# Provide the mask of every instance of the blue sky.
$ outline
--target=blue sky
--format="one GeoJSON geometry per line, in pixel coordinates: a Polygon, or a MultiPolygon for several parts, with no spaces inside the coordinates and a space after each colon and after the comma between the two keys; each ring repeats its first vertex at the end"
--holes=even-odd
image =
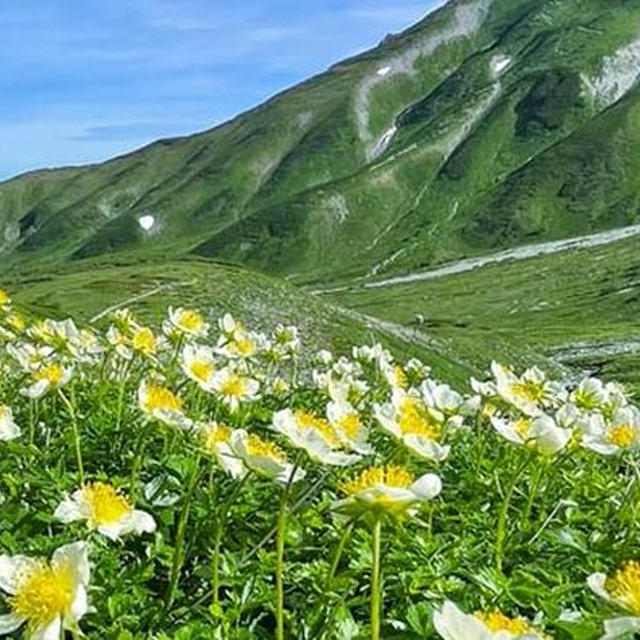
{"type": "Polygon", "coordinates": [[[160,137],[190,133],[213,126],[258,103],[274,93],[328,67],[331,63],[376,44],[386,33],[401,30],[440,4],[442,0],[249,0],[241,3],[218,0],[30,0],[23,2],[0,1],[0,179],[34,168],[98,161],[135,148],[160,137]]]}

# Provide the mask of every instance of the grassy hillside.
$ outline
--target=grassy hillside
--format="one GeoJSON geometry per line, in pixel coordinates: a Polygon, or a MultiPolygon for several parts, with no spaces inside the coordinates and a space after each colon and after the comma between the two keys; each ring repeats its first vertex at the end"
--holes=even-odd
{"type": "Polygon", "coordinates": [[[20,308],[30,313],[58,318],[72,316],[81,320],[99,322],[104,310],[127,306],[142,318],[156,325],[160,323],[168,306],[183,306],[200,308],[214,319],[229,311],[249,325],[271,330],[279,323],[296,325],[305,336],[305,344],[310,351],[330,348],[340,355],[348,353],[352,345],[380,341],[398,355],[424,358],[436,371],[450,379],[464,384],[469,374],[477,371],[466,362],[458,358],[454,349],[436,340],[416,339],[415,333],[356,314],[280,281],[234,267],[196,260],[137,264],[115,264],[95,260],[82,271],[66,266],[47,272],[33,272],[4,279],[2,284],[10,290],[20,308]]]}
{"type": "Polygon", "coordinates": [[[640,211],[638,162],[640,94],[634,87],[640,54],[637,30],[640,8],[628,0],[613,0],[605,5],[577,0],[513,0],[454,0],[402,34],[391,36],[373,50],[346,61],[216,129],[185,138],[161,141],[144,149],[100,165],[57,171],[37,172],[0,184],[0,271],[56,265],[119,251],[128,260],[197,256],[227,260],[274,274],[286,274],[304,282],[335,280],[339,277],[404,270],[537,239],[566,237],[585,230],[605,229],[636,220],[640,211]],[[155,225],[146,233],[137,222],[142,215],[154,215],[155,225]]]}
{"type": "Polygon", "coordinates": [[[481,366],[491,358],[502,355],[501,343],[511,345],[515,352],[531,349],[577,372],[594,372],[621,379],[640,391],[640,240],[636,237],[607,245],[493,265],[443,278],[377,288],[354,287],[328,296],[359,311],[407,326],[415,323],[416,313],[424,316],[421,331],[456,348],[457,352],[474,366],[481,366]]]}

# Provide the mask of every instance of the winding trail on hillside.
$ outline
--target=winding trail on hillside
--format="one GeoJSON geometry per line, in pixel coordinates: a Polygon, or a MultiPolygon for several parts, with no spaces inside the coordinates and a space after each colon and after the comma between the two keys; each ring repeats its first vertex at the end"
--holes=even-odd
{"type": "MultiPolygon", "coordinates": [[[[640,234],[640,223],[604,232],[555,241],[526,245],[503,251],[473,258],[468,258],[433,269],[360,284],[363,288],[378,288],[420,281],[435,279],[466,272],[489,265],[510,261],[520,260],[567,251],[601,246],[623,240],[640,234]]],[[[313,291],[315,293],[328,293],[347,290],[354,285],[348,285],[331,289],[313,291]]]]}

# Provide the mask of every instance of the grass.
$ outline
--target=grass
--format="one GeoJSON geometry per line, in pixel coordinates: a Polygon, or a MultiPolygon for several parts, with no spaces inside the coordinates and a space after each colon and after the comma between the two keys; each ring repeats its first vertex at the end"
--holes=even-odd
{"type": "MultiPolygon", "coordinates": [[[[48,557],[60,545],[79,542],[88,552],[91,566],[88,587],[91,609],[77,622],[88,638],[204,639],[321,638],[418,640],[437,637],[433,615],[447,599],[467,611],[501,612],[523,626],[525,618],[559,640],[599,638],[603,621],[624,612],[597,599],[586,586],[586,576],[597,571],[611,572],[638,555],[637,488],[633,452],[637,440],[617,439],[630,449],[615,456],[602,456],[587,448],[578,426],[564,447],[552,453],[533,437],[525,447],[506,441],[485,418],[497,409],[507,420],[524,419],[515,395],[492,396],[479,414],[449,394],[435,400],[422,384],[426,372],[382,354],[372,360],[363,353],[352,374],[341,363],[317,366],[352,389],[349,396],[372,450],[360,457],[351,450],[351,467],[332,466],[329,455],[345,455],[354,434],[339,422],[319,422],[331,398],[345,400],[337,386],[312,381],[298,357],[309,361],[290,336],[239,359],[231,346],[260,337],[229,327],[220,339],[215,323],[205,337],[202,323],[214,317],[172,316],[167,343],[136,340],[140,325],[131,316],[104,317],[95,329],[99,350],[58,324],[15,335],[15,322],[5,308],[2,324],[4,344],[51,346],[43,364],[16,359],[14,350],[1,349],[0,399],[13,413],[3,412],[0,473],[3,507],[0,517],[1,553],[48,557]],[[214,368],[261,380],[258,396],[232,410],[230,390],[182,365],[184,345],[219,345],[214,368]],[[375,407],[406,391],[406,384],[415,385],[410,427],[428,429],[433,442],[452,447],[445,459],[436,463],[429,449],[390,434],[375,407]],[[89,523],[60,521],[59,503],[76,490],[96,492],[96,481],[120,490],[120,499],[102,488],[101,511],[92,510],[89,523]],[[410,506],[392,499],[368,502],[366,487],[403,486],[424,473],[440,475],[444,487],[439,495],[433,475],[424,477],[432,488],[410,506]],[[121,513],[124,496],[126,509],[141,508],[156,522],[113,542],[99,528],[121,513]],[[327,441],[297,439],[276,412],[291,409],[312,413],[296,426],[335,434],[327,441]],[[307,476],[283,485],[273,480],[285,457],[307,476]],[[246,430],[263,441],[259,449],[243,449],[236,438],[246,430]],[[69,381],[52,374],[51,363],[75,367],[69,381]],[[46,390],[32,391],[33,380],[50,382],[46,390]],[[276,375],[290,384],[288,392],[275,387],[276,375]],[[271,456],[270,466],[258,466],[257,454],[271,456]],[[23,432],[11,431],[7,415],[23,432]],[[273,359],[273,352],[294,357],[273,359]]],[[[18,600],[4,599],[5,610],[17,608],[36,626],[44,620],[42,610],[63,613],[67,600],[53,599],[59,582],[38,593],[18,582],[18,600]]],[[[566,398],[539,381],[527,387],[549,416],[566,398]]],[[[606,412],[607,428],[616,429],[607,398],[594,404],[582,394],[570,396],[579,408],[606,412]]],[[[640,584],[629,583],[635,598],[640,584]]]]}
{"type": "Polygon", "coordinates": [[[568,251],[552,255],[486,266],[476,270],[443,278],[374,289],[353,288],[348,291],[329,295],[332,299],[360,311],[407,326],[415,321],[416,314],[422,314],[426,321],[420,330],[446,344],[454,345],[458,355],[478,367],[494,355],[518,364],[535,352],[575,371],[598,371],[620,379],[637,389],[639,382],[634,344],[640,332],[638,297],[639,241],[633,238],[596,248],[568,251]],[[626,353],[608,353],[606,346],[622,346],[626,353]]]}

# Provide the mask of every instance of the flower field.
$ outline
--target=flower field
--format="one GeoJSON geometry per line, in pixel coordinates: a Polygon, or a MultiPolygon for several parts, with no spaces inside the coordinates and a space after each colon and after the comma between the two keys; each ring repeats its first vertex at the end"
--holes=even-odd
{"type": "Polygon", "coordinates": [[[309,353],[296,327],[278,325],[271,333],[256,332],[228,314],[217,320],[196,309],[169,308],[162,326],[147,326],[123,308],[90,326],[25,316],[0,289],[0,633],[41,640],[85,637],[100,639],[394,639],[442,638],[446,640],[631,638],[640,628],[639,466],[640,412],[622,385],[597,379],[555,380],[536,367],[517,372],[494,361],[483,380],[470,379],[467,389],[455,389],[432,377],[428,364],[414,359],[401,363],[380,345],[355,346],[349,354],[309,353]]]}

